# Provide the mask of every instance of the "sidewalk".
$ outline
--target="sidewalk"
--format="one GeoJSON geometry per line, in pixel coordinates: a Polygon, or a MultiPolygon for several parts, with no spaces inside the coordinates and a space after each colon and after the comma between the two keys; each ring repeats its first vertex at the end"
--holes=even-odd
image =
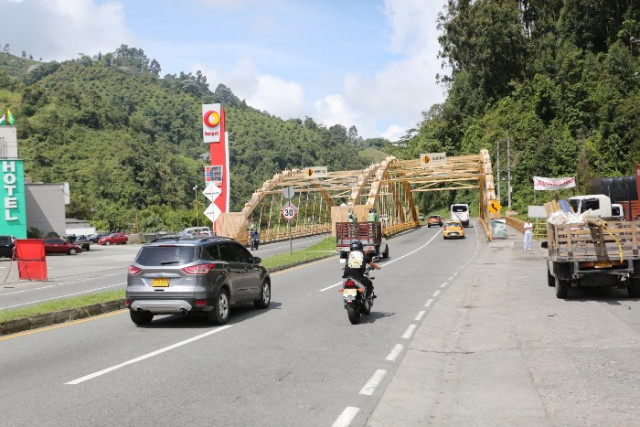
{"type": "Polygon", "coordinates": [[[461,426],[533,426],[640,425],[640,299],[629,298],[625,289],[572,290],[569,299],[556,299],[554,288],[547,285],[545,251],[534,240],[533,253],[522,253],[522,234],[508,227],[508,239],[480,243],[479,254],[435,301],[420,323],[393,378],[368,421],[368,426],[461,426]]]}
{"type": "MultiPolygon", "coordinates": [[[[451,284],[434,303],[418,328],[394,377],[367,423],[370,426],[466,425],[549,425],[547,416],[520,350],[520,344],[512,333],[512,315],[505,301],[514,265],[524,262],[523,276],[534,266],[537,272],[544,263],[544,251],[538,247],[532,253],[522,254],[522,234],[509,227],[507,240],[481,241],[478,256],[451,284]]],[[[546,286],[546,277],[542,275],[536,286],[546,286]]]]}

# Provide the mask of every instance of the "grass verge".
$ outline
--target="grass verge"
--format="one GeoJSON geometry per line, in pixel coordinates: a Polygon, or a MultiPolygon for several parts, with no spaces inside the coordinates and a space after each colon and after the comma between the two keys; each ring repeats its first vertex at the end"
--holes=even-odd
{"type": "Polygon", "coordinates": [[[72,298],[58,299],[18,309],[12,310],[0,311],[0,323],[3,322],[32,316],[42,314],[52,313],[57,311],[111,301],[124,298],[124,290],[112,291],[86,295],[72,298]]]}
{"type": "MultiPolygon", "coordinates": [[[[23,308],[12,310],[0,311],[0,323],[3,322],[37,315],[51,313],[71,308],[76,308],[94,304],[106,302],[124,298],[125,291],[122,290],[91,294],[70,298],[52,300],[44,303],[37,304],[23,308]]],[[[324,255],[335,253],[335,238],[329,237],[313,246],[291,253],[279,254],[262,260],[261,264],[270,269],[291,265],[319,258],[324,255]]]]}

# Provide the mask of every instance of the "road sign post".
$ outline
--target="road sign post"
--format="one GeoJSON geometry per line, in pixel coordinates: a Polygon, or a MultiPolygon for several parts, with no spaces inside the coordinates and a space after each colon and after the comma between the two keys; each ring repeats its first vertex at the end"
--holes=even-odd
{"type": "Polygon", "coordinates": [[[297,215],[298,211],[297,207],[289,201],[281,210],[281,214],[288,224],[288,231],[290,247],[290,254],[292,254],[292,247],[291,224],[291,220],[297,215]]]}

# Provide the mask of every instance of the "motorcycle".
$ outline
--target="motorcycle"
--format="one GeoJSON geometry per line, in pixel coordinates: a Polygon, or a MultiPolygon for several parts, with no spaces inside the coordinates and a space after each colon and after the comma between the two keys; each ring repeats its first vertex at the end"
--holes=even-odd
{"type": "MultiPolygon", "coordinates": [[[[361,316],[370,314],[373,305],[373,301],[376,297],[373,289],[370,296],[366,296],[366,286],[355,278],[348,276],[344,278],[341,289],[338,291],[342,293],[344,302],[344,306],[347,312],[351,324],[360,324],[361,316]]],[[[371,280],[375,280],[375,278],[369,276],[370,268],[367,268],[364,274],[371,280]]]]}

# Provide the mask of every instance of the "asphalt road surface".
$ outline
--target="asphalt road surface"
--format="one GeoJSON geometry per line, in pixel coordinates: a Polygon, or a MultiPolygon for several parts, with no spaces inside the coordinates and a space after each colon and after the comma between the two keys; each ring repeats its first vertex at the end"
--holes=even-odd
{"type": "Polygon", "coordinates": [[[557,425],[637,425],[640,418],[639,300],[628,299],[623,291],[573,292],[570,301],[559,300],[547,285],[544,261],[540,248],[533,255],[520,253],[521,236],[510,234],[509,240],[487,243],[478,228],[467,229],[467,239],[443,241],[440,228],[423,228],[389,239],[391,257],[375,275],[377,299],[372,312],[360,325],[350,325],[338,291],[341,272],[336,258],[273,274],[273,301],[267,310],[258,310],[249,305],[234,310],[228,324],[217,328],[197,319],[174,316],[157,317],[148,328],[135,327],[126,311],[0,338],[0,411],[3,425],[170,425],[270,426],[557,425]]]}
{"type": "MultiPolygon", "coordinates": [[[[141,246],[140,244],[104,246],[92,244],[90,250],[74,256],[63,254],[54,254],[46,256],[48,280],[44,282],[23,280],[19,279],[17,262],[6,259],[0,259],[0,310],[9,310],[56,299],[121,289],[125,289],[127,269],[132,262],[141,246]]],[[[257,251],[252,251],[253,255],[265,258],[276,254],[289,252],[290,248],[289,241],[262,245],[257,251]]],[[[296,239],[291,242],[294,251],[309,247],[326,238],[327,234],[296,239]]]]}

